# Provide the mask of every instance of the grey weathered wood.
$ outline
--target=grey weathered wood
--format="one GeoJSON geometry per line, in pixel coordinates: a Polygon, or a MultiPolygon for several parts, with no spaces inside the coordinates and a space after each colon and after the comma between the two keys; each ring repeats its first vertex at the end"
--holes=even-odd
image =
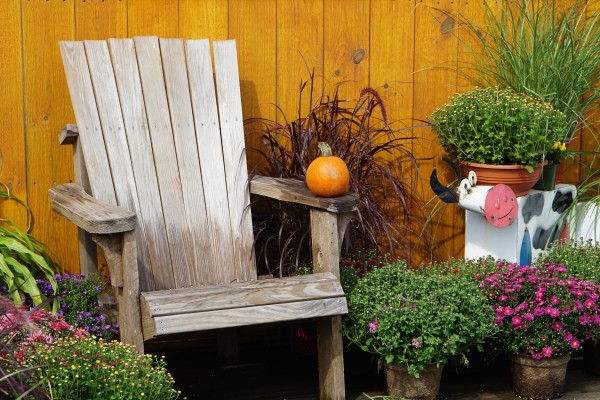
{"type": "Polygon", "coordinates": [[[252,193],[311,206],[311,224],[315,274],[290,278],[257,280],[252,249],[252,233],[239,82],[235,41],[214,43],[217,96],[215,90],[208,40],[159,40],[153,37],[131,39],[110,39],[108,49],[104,42],[62,43],[61,48],[79,126],[69,126],[60,137],[61,143],[82,144],[84,156],[81,161],[91,162],[92,194],[124,207],[111,206],[93,199],[79,185],[64,185],[49,191],[56,210],[91,232],[106,256],[118,301],[122,341],[133,344],[142,352],[144,339],[170,334],[209,329],[229,329],[239,326],[310,318],[318,320],[319,370],[321,398],[344,398],[344,388],[340,314],[347,313],[347,304],[339,280],[339,251],[347,224],[358,205],[358,196],[349,194],[334,198],[320,198],[309,192],[303,182],[261,177],[253,178],[252,193]]]}
{"type": "Polygon", "coordinates": [[[299,180],[267,177],[263,176],[254,176],[251,181],[250,189],[251,193],[283,201],[301,204],[335,213],[349,212],[357,210],[359,202],[359,198],[357,194],[349,193],[336,197],[329,198],[316,196],[306,187],[305,183],[299,180]]]}
{"type": "Polygon", "coordinates": [[[163,316],[155,318],[153,324],[149,324],[147,319],[143,318],[144,336],[146,340],[154,337],[168,334],[215,329],[275,322],[288,321],[343,314],[347,312],[346,300],[342,297],[325,299],[302,301],[291,303],[264,305],[237,309],[217,310],[195,313],[163,316]],[[157,331],[152,331],[153,326],[157,331]]]}
{"type": "Polygon", "coordinates": [[[144,247],[148,249],[149,255],[149,265],[140,264],[141,276],[151,275],[153,279],[146,282],[140,287],[143,291],[167,289],[175,287],[173,272],[169,267],[171,263],[171,258],[160,192],[153,160],[154,156],[146,117],[146,113],[134,44],[132,39],[109,39],[109,50],[115,75],[119,97],[136,185],[138,199],[140,207],[139,214],[144,231],[144,247]]]}
{"type": "Polygon", "coordinates": [[[224,285],[190,288],[157,292],[141,293],[144,314],[154,317],[167,315],[182,314],[214,310],[222,310],[248,307],[252,306],[300,301],[304,299],[315,299],[337,297],[344,296],[339,280],[331,273],[324,273],[268,280],[254,281],[224,285]]]}
{"type": "Polygon", "coordinates": [[[135,229],[136,219],[135,213],[117,206],[111,205],[97,200],[86,193],[81,186],[75,183],[71,183],[58,186],[49,190],[49,194],[52,205],[55,211],[80,227],[90,233],[115,233],[129,231],[135,229]]]}
{"type": "Polygon", "coordinates": [[[183,42],[181,39],[160,39],[160,48],[164,72],[166,91],[169,103],[176,154],[183,199],[183,203],[186,215],[185,223],[191,235],[192,243],[193,262],[183,266],[191,272],[191,285],[201,285],[207,283],[203,276],[206,270],[215,273],[219,266],[212,256],[210,238],[206,228],[208,224],[205,203],[202,177],[198,153],[190,93],[183,42]]]}
{"type": "Polygon", "coordinates": [[[189,286],[192,281],[189,265],[194,263],[193,248],[194,242],[188,225],[177,161],[177,153],[175,147],[160,55],[158,37],[135,37],[134,41],[142,87],[142,91],[154,155],[154,160],[164,215],[171,258],[171,266],[175,282],[175,287],[189,286]]]}
{"type": "MultiPolygon", "coordinates": [[[[75,174],[75,182],[82,186],[86,193],[91,193],[91,189],[82,150],[81,143],[78,139],[78,130],[76,124],[67,124],[61,131],[59,135],[59,143],[62,145],[72,145],[74,170],[75,174]]],[[[78,227],[78,245],[80,264],[80,273],[89,276],[98,273],[98,264],[96,244],[92,240],[91,234],[78,227]]]]}
{"type": "Polygon", "coordinates": [[[60,41],[60,47],[71,99],[80,135],[80,139],[88,173],[90,178],[90,186],[94,197],[109,204],[117,205],[111,176],[100,121],[94,98],[94,93],[87,63],[83,42],[70,42],[60,41]]]}
{"type": "Polygon", "coordinates": [[[345,389],[343,351],[343,342],[341,332],[341,316],[338,315],[327,318],[320,318],[317,322],[317,335],[318,357],[320,399],[345,399],[345,389]]]}
{"type": "Polygon", "coordinates": [[[240,87],[235,40],[213,42],[213,47],[217,93],[225,170],[226,175],[230,217],[234,249],[234,260],[237,265],[238,281],[247,281],[256,278],[256,271],[254,261],[252,220],[249,206],[250,202],[248,184],[248,178],[240,87]]]}
{"type": "Polygon", "coordinates": [[[59,144],[64,145],[73,144],[77,141],[79,134],[76,124],[66,124],[61,131],[59,135],[59,144]]]}
{"type": "Polygon", "coordinates": [[[203,177],[204,191],[210,195],[205,196],[208,224],[208,230],[211,240],[211,246],[216,267],[206,270],[200,279],[206,284],[230,283],[237,280],[235,271],[232,234],[228,203],[220,128],[209,43],[208,40],[189,40],[185,42],[186,57],[197,139],[198,149],[203,177]]]}
{"type": "MultiPolygon", "coordinates": [[[[128,146],[116,82],[106,41],[85,41],[84,45],[88,61],[89,70],[95,93],[95,101],[103,130],[103,134],[112,175],[112,179],[118,205],[140,215],[137,191],[128,146]]],[[[138,257],[140,265],[149,265],[149,253],[145,238],[146,233],[142,221],[138,219],[138,225],[135,233],[140,244],[138,248],[138,257]]],[[[149,286],[148,282],[152,282],[153,278],[148,270],[144,268],[141,277],[144,287],[149,286]]]]}

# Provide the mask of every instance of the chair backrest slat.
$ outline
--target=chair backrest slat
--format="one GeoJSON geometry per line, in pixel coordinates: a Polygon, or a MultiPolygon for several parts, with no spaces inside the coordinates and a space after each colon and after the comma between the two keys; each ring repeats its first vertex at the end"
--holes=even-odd
{"type": "Polygon", "coordinates": [[[95,197],[110,204],[117,204],[111,176],[107,171],[109,171],[108,159],[104,142],[102,130],[97,109],[83,42],[61,42],[60,47],[66,76],[70,91],[74,111],[81,139],[81,143],[85,159],[92,192],[95,197]]]}
{"type": "MultiPolygon", "coordinates": [[[[136,183],[136,190],[139,205],[138,220],[143,227],[144,233],[144,243],[138,242],[138,253],[140,246],[147,248],[149,253],[149,264],[139,264],[140,271],[144,273],[149,272],[153,278],[146,286],[140,285],[141,290],[157,290],[175,287],[173,272],[170,268],[165,268],[171,261],[156,172],[154,167],[153,154],[140,81],[134,44],[132,39],[110,39],[108,43],[110,54],[121,106],[121,111],[126,133],[131,162],[136,183]]],[[[103,96],[101,92],[96,96],[103,96]]]]}
{"type": "MultiPolygon", "coordinates": [[[[107,43],[103,41],[85,41],[84,45],[88,61],[88,65],[95,93],[102,93],[102,96],[96,96],[96,101],[98,113],[104,134],[104,140],[109,158],[109,162],[112,173],[112,179],[118,205],[140,214],[138,198],[125,130],[114,73],[111,64],[107,43]]],[[[141,244],[137,254],[141,264],[149,264],[149,252],[145,238],[144,225],[138,222],[136,233],[137,242],[141,244]]],[[[140,278],[143,287],[154,287],[154,279],[147,269],[141,269],[140,278]]]]}
{"type": "Polygon", "coordinates": [[[139,218],[136,232],[141,291],[149,291],[256,279],[253,252],[253,243],[239,81],[234,41],[215,42],[216,89],[208,40],[159,39],[155,37],[138,37],[133,39],[111,39],[107,41],[69,42],[60,43],[62,52],[93,194],[96,198],[134,210],[139,218]]]}
{"type": "Polygon", "coordinates": [[[220,282],[225,281],[221,274],[222,269],[215,264],[212,256],[209,235],[206,234],[207,220],[202,177],[200,166],[187,72],[183,39],[160,39],[160,47],[165,79],[166,91],[170,109],[174,141],[175,144],[184,204],[186,212],[186,223],[193,239],[193,246],[194,264],[187,266],[192,272],[193,281],[195,285],[220,282]],[[215,282],[207,281],[204,276],[215,277],[215,282]]]}
{"type": "Polygon", "coordinates": [[[238,281],[247,281],[256,278],[256,273],[252,240],[253,235],[251,215],[249,211],[250,200],[249,195],[247,167],[239,75],[236,46],[234,40],[213,42],[214,59],[217,88],[224,161],[229,199],[230,218],[232,222],[232,231],[234,243],[234,259],[239,266],[238,281]]]}
{"type": "Polygon", "coordinates": [[[222,275],[212,275],[208,270],[205,278],[208,283],[217,283],[232,282],[236,280],[231,223],[228,207],[228,200],[219,122],[219,118],[210,51],[209,40],[187,40],[185,44],[191,96],[195,121],[196,133],[205,193],[205,201],[208,218],[208,229],[211,239],[215,263],[221,265],[222,275]]]}

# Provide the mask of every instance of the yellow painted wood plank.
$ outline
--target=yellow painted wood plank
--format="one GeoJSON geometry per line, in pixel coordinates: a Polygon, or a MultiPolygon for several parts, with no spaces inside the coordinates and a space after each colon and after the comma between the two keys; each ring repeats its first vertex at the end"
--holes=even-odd
{"type": "MultiPolygon", "coordinates": [[[[236,6],[231,8],[229,16],[230,30],[230,39],[236,39],[242,100],[243,118],[266,118],[274,120],[276,116],[274,106],[276,102],[277,90],[277,27],[272,21],[277,20],[276,0],[265,0],[261,1],[247,0],[236,1],[236,6]]],[[[246,148],[260,148],[260,135],[255,132],[262,127],[258,124],[247,124],[245,128],[246,136],[246,148]]],[[[252,168],[258,163],[258,157],[252,151],[248,151],[248,168],[252,168]]]]}
{"type": "Polygon", "coordinates": [[[111,38],[127,37],[127,1],[121,0],[76,0],[75,7],[75,13],[76,36],[77,40],[97,40],[111,38]]]}
{"type": "Polygon", "coordinates": [[[370,42],[369,29],[369,1],[361,0],[329,0],[324,2],[324,76],[333,83],[348,82],[340,86],[340,99],[350,99],[357,98],[360,92],[364,87],[369,85],[370,42]]]}
{"type": "Polygon", "coordinates": [[[415,0],[392,1],[382,0],[373,0],[371,4],[370,29],[370,63],[369,74],[370,86],[378,90],[384,100],[390,120],[403,120],[410,126],[413,112],[413,68],[415,48],[414,43],[415,26],[414,15],[415,0]]]}
{"type": "MultiPolygon", "coordinates": [[[[320,95],[322,88],[323,66],[324,65],[323,28],[324,21],[322,0],[301,0],[297,1],[277,0],[277,104],[289,120],[298,118],[299,89],[302,81],[306,81],[314,68],[318,84],[315,88],[315,94],[320,95]]],[[[305,114],[311,107],[306,94],[302,106],[302,113],[305,114]]]]}
{"type": "MultiPolygon", "coordinates": [[[[229,20],[228,15],[228,1],[218,0],[179,0],[179,37],[191,39],[198,39],[223,40],[228,39],[229,20]]],[[[240,6],[236,3],[232,10],[233,11],[240,6]]]]}
{"type": "MultiPolygon", "coordinates": [[[[2,96],[0,96],[0,125],[4,128],[0,137],[0,183],[6,184],[11,193],[26,201],[27,197],[27,173],[25,153],[25,142],[24,127],[22,58],[21,41],[21,2],[17,0],[11,0],[4,3],[0,10],[0,25],[3,31],[0,43],[0,75],[2,79],[2,96]]],[[[14,221],[20,229],[26,229],[26,214],[24,208],[11,201],[0,201],[0,217],[14,221]]]]}
{"type": "MultiPolygon", "coordinates": [[[[415,10],[415,50],[415,61],[414,118],[423,119],[438,107],[446,103],[449,96],[455,93],[457,89],[457,73],[448,68],[456,68],[457,52],[458,41],[453,32],[456,22],[453,18],[447,15],[458,12],[458,6],[453,0],[445,0],[439,1],[427,0],[419,3],[415,10]]],[[[438,175],[442,183],[449,184],[455,178],[451,172],[441,173],[445,165],[441,160],[443,152],[435,135],[430,129],[419,129],[414,132],[418,139],[414,147],[416,157],[435,157],[430,161],[425,161],[420,163],[421,174],[423,178],[423,195],[427,200],[435,197],[429,186],[429,177],[434,167],[438,169],[438,175]]],[[[453,205],[441,209],[433,218],[440,222],[433,221],[434,233],[446,257],[456,255],[453,243],[453,237],[463,235],[460,219],[464,218],[464,213],[453,205]]]]}
{"type": "Polygon", "coordinates": [[[127,6],[128,10],[128,37],[141,36],[157,36],[167,38],[174,38],[179,36],[179,23],[178,0],[151,0],[135,1],[129,1],[127,6]]]}
{"type": "Polygon", "coordinates": [[[77,271],[79,267],[76,227],[51,211],[48,189],[62,183],[74,181],[71,147],[59,145],[58,135],[64,125],[74,120],[58,45],[59,40],[72,40],[74,36],[74,0],[56,1],[35,0],[22,3],[25,103],[26,115],[25,122],[28,181],[27,185],[28,201],[35,218],[33,233],[36,237],[45,242],[58,253],[68,271],[77,271]]]}

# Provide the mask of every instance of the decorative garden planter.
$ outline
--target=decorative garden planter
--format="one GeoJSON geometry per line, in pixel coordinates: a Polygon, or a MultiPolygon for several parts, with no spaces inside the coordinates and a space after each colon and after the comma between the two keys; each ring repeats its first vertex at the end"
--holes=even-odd
{"type": "Polygon", "coordinates": [[[536,165],[532,173],[528,172],[525,166],[521,165],[497,165],[473,163],[468,163],[459,161],[458,166],[463,175],[467,176],[469,171],[473,170],[477,176],[477,181],[478,185],[488,185],[493,186],[501,183],[510,187],[517,197],[526,195],[539,179],[542,173],[542,164],[536,165]]]}
{"type": "Polygon", "coordinates": [[[441,380],[442,371],[444,366],[437,367],[435,364],[430,364],[420,374],[420,378],[416,378],[408,374],[407,367],[399,364],[388,364],[384,365],[387,391],[389,396],[397,398],[415,400],[434,400],[438,393],[441,380]]]}
{"type": "Polygon", "coordinates": [[[510,356],[511,364],[511,373],[513,389],[516,395],[527,398],[534,399],[549,399],[559,397],[563,395],[567,364],[570,359],[570,355],[535,360],[531,356],[514,354],[510,356]]]}
{"type": "Polygon", "coordinates": [[[533,188],[539,190],[549,191],[550,190],[554,190],[558,179],[558,172],[560,164],[549,164],[544,166],[539,180],[536,183],[533,188]]]}

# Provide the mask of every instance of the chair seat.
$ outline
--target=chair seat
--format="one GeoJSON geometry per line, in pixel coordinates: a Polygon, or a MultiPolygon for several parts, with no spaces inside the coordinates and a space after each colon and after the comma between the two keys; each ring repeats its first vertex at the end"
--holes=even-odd
{"type": "Polygon", "coordinates": [[[221,285],[175,289],[140,293],[143,334],[145,340],[169,334],[266,323],[338,315],[347,313],[347,305],[343,290],[338,279],[331,273],[318,273],[316,274],[221,285]]]}

